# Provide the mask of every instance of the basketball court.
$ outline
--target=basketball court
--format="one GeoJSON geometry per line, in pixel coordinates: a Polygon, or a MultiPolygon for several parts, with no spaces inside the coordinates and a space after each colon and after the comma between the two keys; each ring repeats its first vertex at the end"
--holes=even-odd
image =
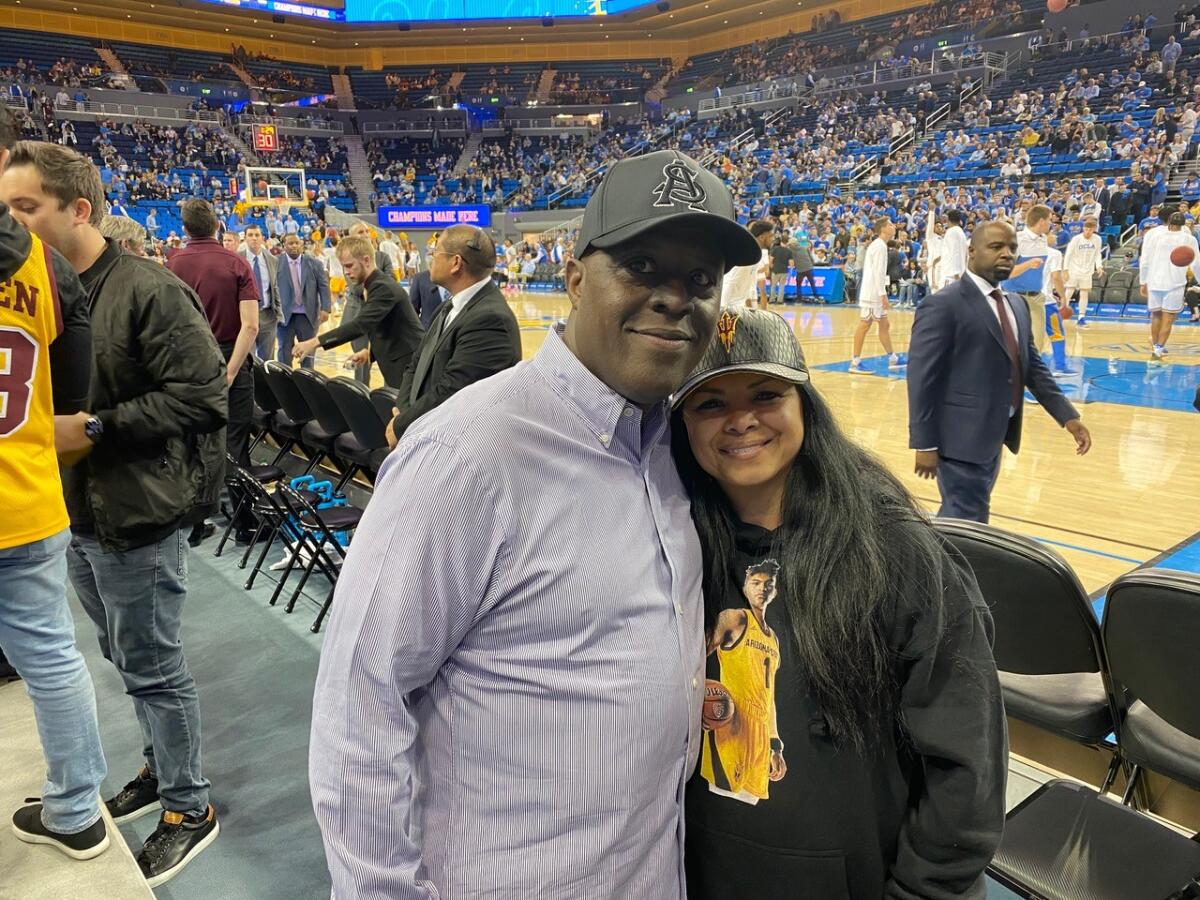
{"type": "MultiPolygon", "coordinates": [[[[1200,377],[1200,326],[1177,324],[1166,366],[1150,367],[1147,324],[1096,320],[1083,330],[1067,322],[1067,352],[1075,375],[1058,382],[1080,411],[1095,443],[1087,457],[1076,457],[1071,437],[1027,399],[1022,450],[1016,457],[1006,451],[992,503],[992,522],[999,527],[1042,540],[1066,558],[1088,590],[1095,593],[1118,576],[1187,542],[1198,530],[1192,499],[1200,495],[1200,434],[1191,403],[1200,377]]],[[[932,513],[939,505],[936,485],[913,475],[913,452],[908,448],[907,397],[903,369],[889,371],[874,333],[866,339],[864,362],[872,374],[850,374],[851,337],[859,315],[855,305],[796,305],[771,307],[789,322],[803,346],[816,386],[831,403],[843,426],[861,445],[879,456],[932,513]]],[[[510,296],[510,304],[520,323],[525,359],[536,353],[554,322],[569,314],[566,294],[524,293],[510,296]]],[[[892,332],[897,351],[906,351],[914,315],[912,311],[892,310],[892,332]]],[[[339,364],[346,354],[318,353],[318,366],[330,374],[345,374],[339,364]]],[[[1174,567],[1200,570],[1198,560],[1174,567]]],[[[375,368],[372,387],[384,383],[375,368]]]]}

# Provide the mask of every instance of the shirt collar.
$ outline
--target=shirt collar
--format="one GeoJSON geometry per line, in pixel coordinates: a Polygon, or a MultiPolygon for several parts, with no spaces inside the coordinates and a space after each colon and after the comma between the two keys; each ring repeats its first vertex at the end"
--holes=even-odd
{"type": "Polygon", "coordinates": [[[453,295],[450,299],[455,312],[461,311],[470,300],[492,280],[490,272],[485,278],[471,285],[458,293],[453,295]]]}
{"type": "Polygon", "coordinates": [[[565,326],[559,323],[548,334],[541,348],[533,358],[532,364],[552,387],[576,409],[601,445],[608,449],[613,448],[618,428],[624,423],[640,432],[643,451],[661,438],[669,420],[666,400],[646,412],[597,378],[575,355],[561,338],[565,326]]]}
{"type": "MultiPolygon", "coordinates": [[[[992,286],[984,279],[968,269],[966,273],[969,278],[973,281],[975,285],[984,296],[990,298],[993,291],[1001,287],[998,285],[992,286]]],[[[1000,293],[1004,294],[1002,288],[1000,293]]]]}

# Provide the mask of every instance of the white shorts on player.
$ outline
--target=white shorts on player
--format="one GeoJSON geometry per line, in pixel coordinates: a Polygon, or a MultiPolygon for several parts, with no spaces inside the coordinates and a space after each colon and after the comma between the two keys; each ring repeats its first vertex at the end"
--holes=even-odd
{"type": "Polygon", "coordinates": [[[1088,291],[1092,289],[1093,274],[1091,270],[1084,272],[1071,272],[1069,269],[1066,276],[1066,290],[1071,291],[1075,290],[1088,291]]]}
{"type": "Polygon", "coordinates": [[[1184,304],[1185,287],[1181,287],[1168,290],[1158,290],[1150,289],[1147,293],[1147,307],[1150,312],[1160,311],[1168,313],[1177,314],[1182,311],[1184,304]]]}
{"type": "Polygon", "coordinates": [[[865,320],[873,319],[877,321],[886,319],[888,314],[888,310],[880,301],[870,302],[859,301],[860,319],[865,320]]]}

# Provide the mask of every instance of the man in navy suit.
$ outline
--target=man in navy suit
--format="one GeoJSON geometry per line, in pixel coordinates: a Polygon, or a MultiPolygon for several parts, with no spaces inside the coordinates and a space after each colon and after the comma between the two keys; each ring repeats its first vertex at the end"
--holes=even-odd
{"type": "MultiPolygon", "coordinates": [[[[277,271],[277,285],[279,313],[279,362],[291,366],[294,341],[304,341],[315,337],[317,327],[328,319],[331,306],[328,278],[320,262],[303,252],[303,243],[299,235],[286,235],[284,242],[285,253],[279,260],[277,271]]],[[[304,356],[301,365],[305,368],[313,368],[313,355],[304,356]]]]}
{"type": "Polygon", "coordinates": [[[420,319],[423,329],[428,330],[442,303],[450,297],[449,291],[433,282],[429,270],[425,269],[416,273],[411,280],[409,293],[412,304],[420,319]]]}
{"type": "Polygon", "coordinates": [[[964,276],[926,299],[917,311],[909,350],[908,379],[910,446],[916,450],[916,473],[923,478],[936,478],[942,500],[939,516],[988,522],[991,491],[998,476],[1002,446],[1018,453],[1021,435],[1024,391],[1027,387],[1044,409],[1073,435],[1079,456],[1089,452],[1091,437],[1072,404],[1064,396],[1035,348],[1029,308],[1019,296],[1002,291],[998,286],[1013,270],[1017,247],[1016,234],[1010,224],[994,221],[975,229],[968,248],[968,271],[964,276]]]}

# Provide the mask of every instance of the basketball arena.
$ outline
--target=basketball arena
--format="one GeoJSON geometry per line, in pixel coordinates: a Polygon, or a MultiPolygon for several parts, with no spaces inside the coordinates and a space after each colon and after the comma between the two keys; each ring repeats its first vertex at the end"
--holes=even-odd
{"type": "Polygon", "coordinates": [[[6,0],[0,14],[0,701],[0,898],[681,900],[691,898],[1158,900],[1200,898],[1200,197],[1200,5],[1108,0],[505,0],[6,0]]]}

